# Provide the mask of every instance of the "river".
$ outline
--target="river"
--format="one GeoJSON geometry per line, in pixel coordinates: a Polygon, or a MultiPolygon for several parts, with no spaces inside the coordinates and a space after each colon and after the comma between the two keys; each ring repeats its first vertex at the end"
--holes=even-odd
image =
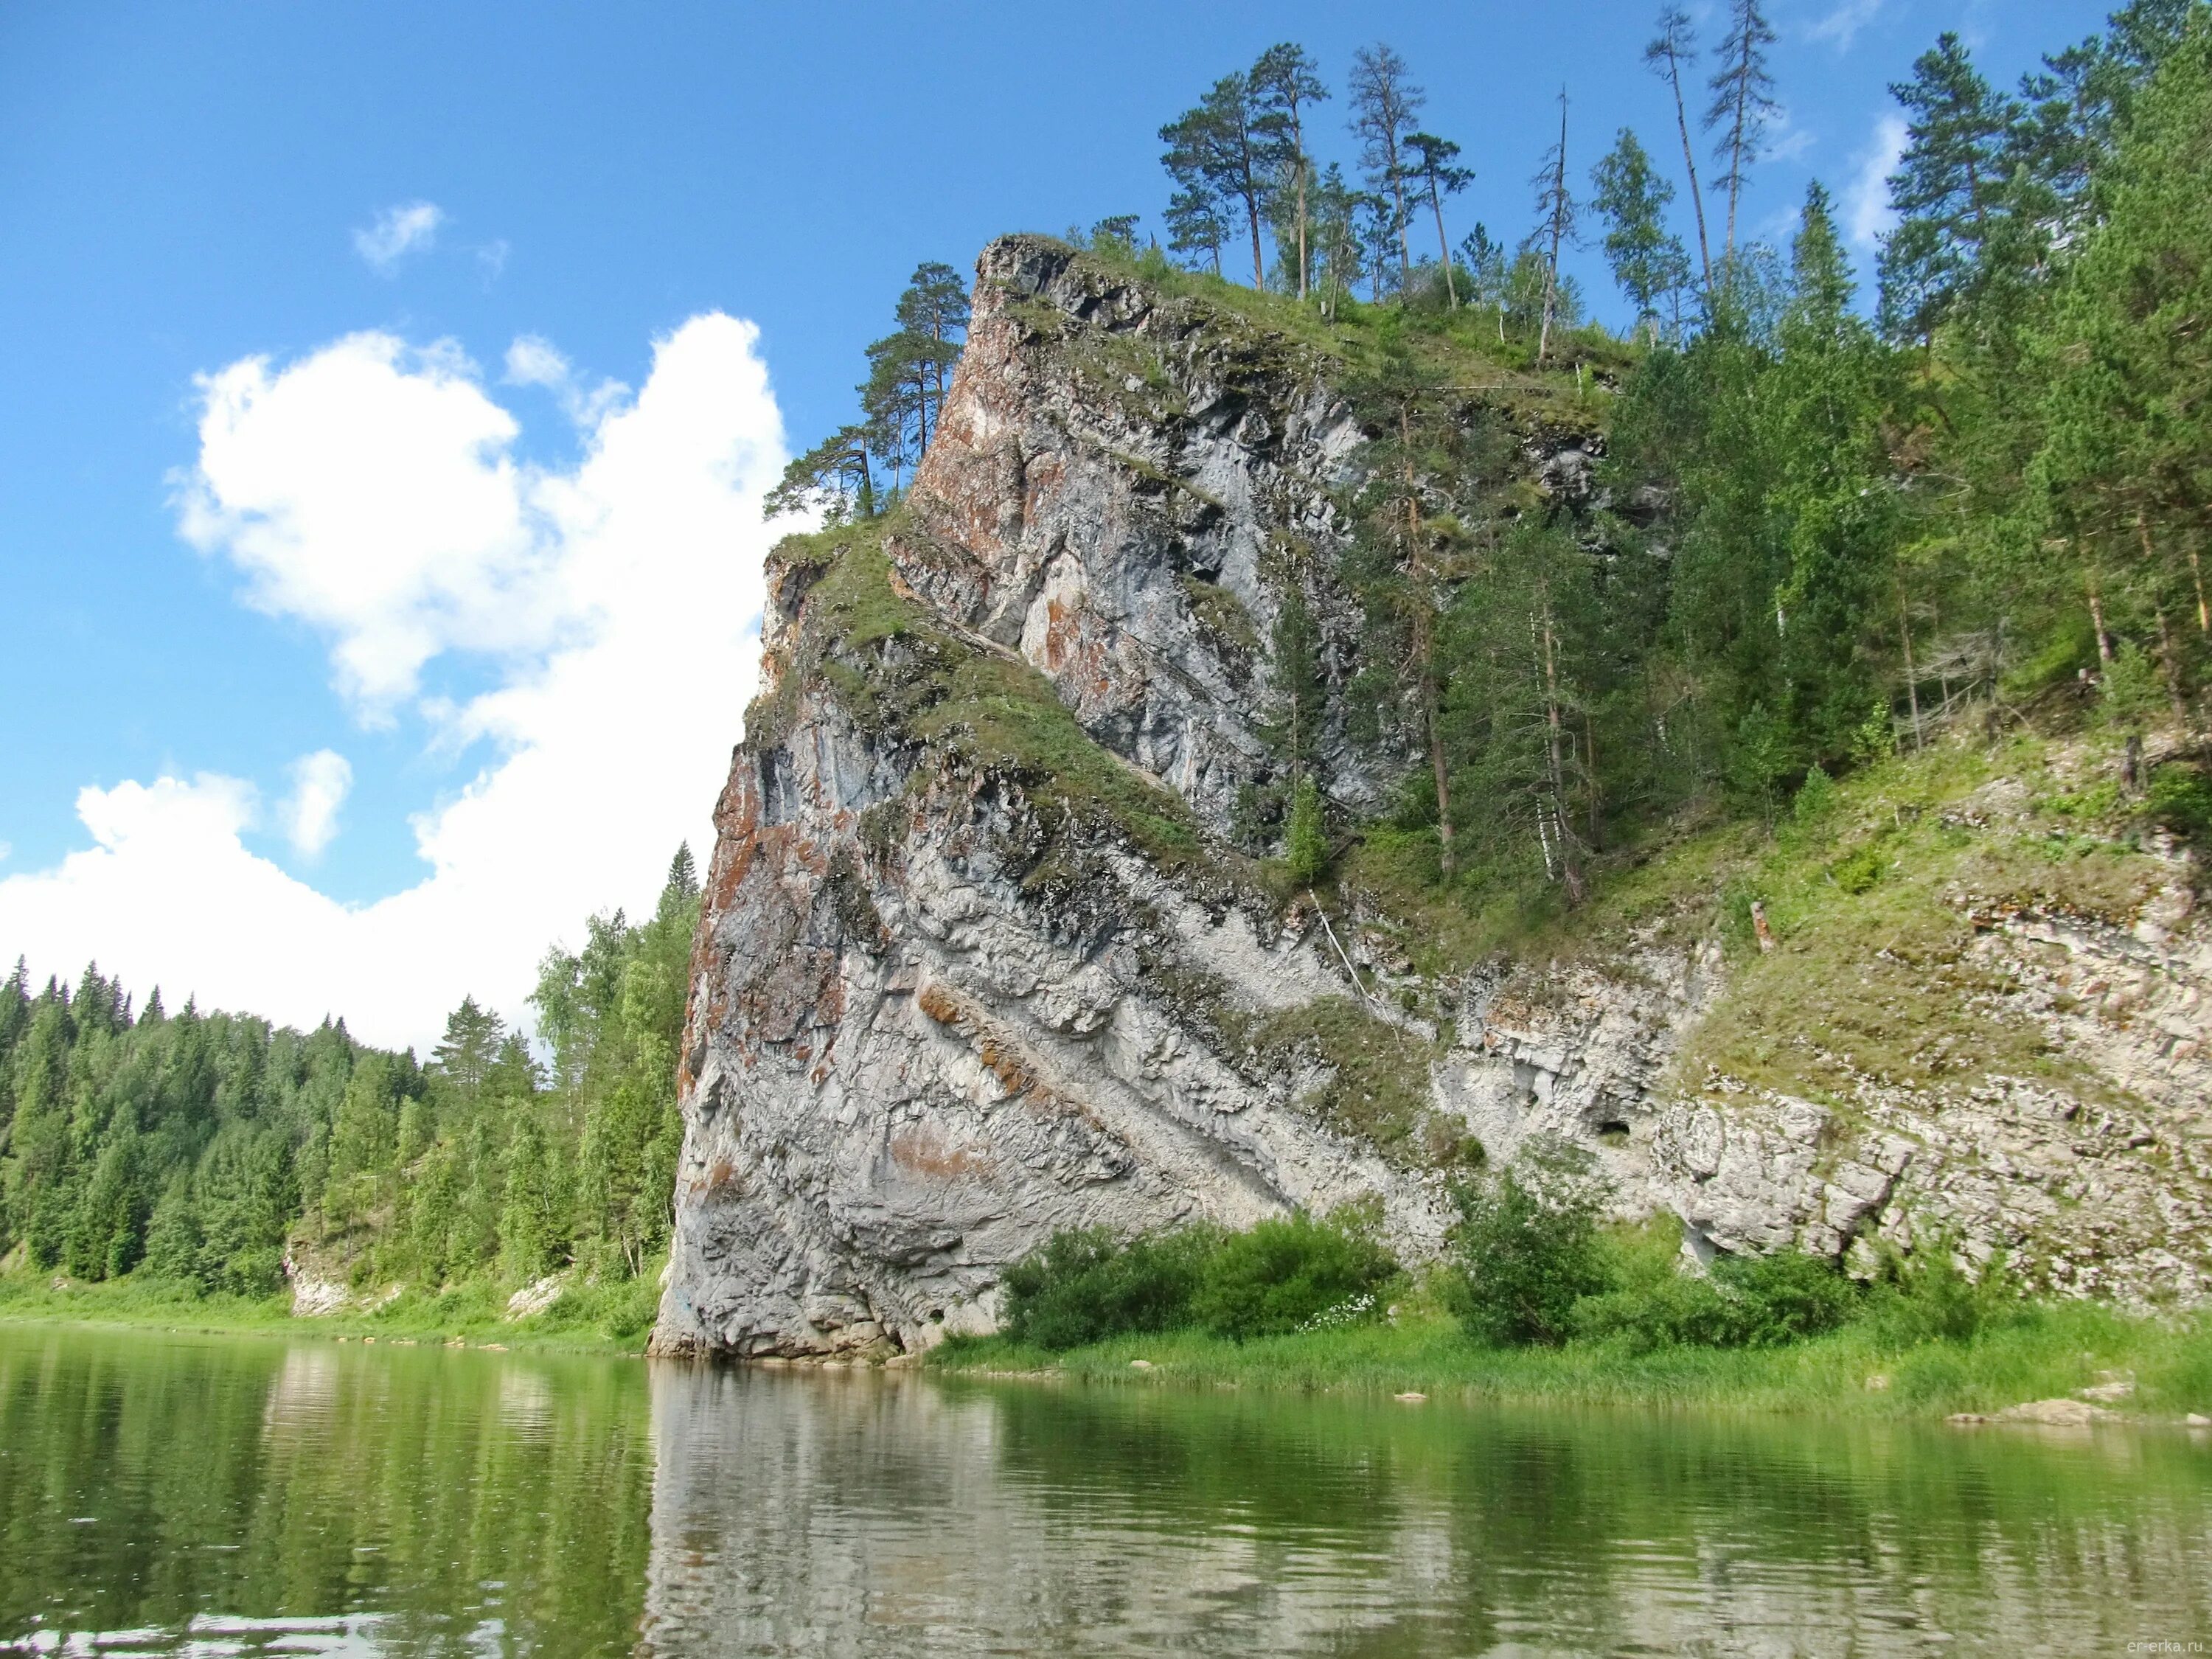
{"type": "Polygon", "coordinates": [[[961,1382],[906,1373],[764,1371],[517,1353],[0,1326],[0,1647],[119,1653],[818,1655],[2123,1654],[2144,1643],[2212,1644],[2212,1444],[2180,1431],[1983,1429],[1357,1401],[1263,1394],[961,1382]]]}

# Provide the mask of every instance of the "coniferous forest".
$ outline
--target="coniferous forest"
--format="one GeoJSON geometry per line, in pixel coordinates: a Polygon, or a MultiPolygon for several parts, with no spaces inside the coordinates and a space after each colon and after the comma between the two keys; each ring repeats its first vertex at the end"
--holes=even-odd
{"type": "MultiPolygon", "coordinates": [[[[1424,880],[1473,904],[1511,891],[1571,908],[1606,857],[1688,810],[1772,817],[1803,785],[1925,744],[1957,717],[2014,724],[2058,700],[2134,738],[2159,721],[2196,729],[2212,637],[2202,559],[2212,498],[2205,312],[2212,306],[2212,10],[2197,0],[2136,0],[2008,92],[1988,81],[1957,35],[1943,34],[1892,88],[1908,125],[1871,292],[1860,292],[1831,190],[1812,183],[1785,247],[1751,240],[1740,207],[1779,107],[1763,0],[1732,0],[1711,40],[1670,4],[1642,52],[1676,118],[1649,143],[1625,126],[1600,140],[1564,94],[1553,140],[1539,156],[1486,158],[1493,169],[1535,163],[1520,239],[1452,223],[1451,201],[1475,176],[1457,143],[1420,125],[1426,97],[1408,63],[1382,44],[1358,52],[1340,88],[1294,44],[1273,46],[1159,130],[1172,196],[1153,236],[1130,214],[1067,237],[1150,279],[1217,298],[1338,354],[1373,439],[1367,483],[1346,503],[1358,535],[1343,571],[1367,618],[1347,705],[1369,736],[1425,751],[1390,824],[1359,826],[1368,844],[1416,848],[1424,880]],[[1471,366],[1596,430],[1601,460],[1585,502],[1536,504],[1500,479],[1513,434],[1498,401],[1468,397],[1471,366]],[[1634,320],[1619,333],[1592,325],[1562,252],[1600,250],[1634,320]],[[1323,158],[1334,125],[1351,141],[1345,160],[1323,158]]],[[[938,266],[922,266],[899,307],[900,331],[871,347],[860,419],[793,464],[770,510],[813,506],[837,520],[890,512],[927,439],[964,310],[938,266]]],[[[1311,622],[1293,599],[1279,628],[1287,781],[1250,811],[1250,852],[1285,852],[1322,692],[1311,622]]],[[[2200,827],[2212,797],[2190,766],[2129,780],[2178,828],[2200,827]]]]}
{"type": "Polygon", "coordinates": [[[653,915],[634,924],[619,913],[591,918],[581,950],[548,951],[532,998],[538,1044],[465,999],[427,1059],[363,1046],[335,1018],[306,1034],[248,1016],[165,1006],[157,988],[135,1010],[127,988],[88,968],[77,986],[29,986],[21,964],[0,989],[0,1122],[8,1126],[0,1183],[4,1251],[85,1282],[137,1274],[191,1291],[266,1297],[293,1279],[362,1286],[531,1281],[572,1262],[600,1280],[634,1280],[665,1245],[679,1134],[674,1066],[699,890],[689,848],[678,850],[653,915]]]}
{"type": "MultiPolygon", "coordinates": [[[[1785,247],[1754,240],[1741,210],[1778,107],[1763,0],[1730,0],[1710,39],[1670,4],[1641,51],[1674,117],[1662,133],[1614,130],[1565,97],[1542,154],[1475,158],[1424,125],[1417,69],[1378,44],[1334,87],[1300,47],[1275,46],[1159,129],[1170,195],[1153,234],[1139,215],[1108,217],[1079,238],[1098,256],[1329,343],[1374,439],[1343,575],[1367,621],[1346,706],[1421,757],[1388,823],[1324,828],[1310,755],[1319,681],[1310,619],[1288,606],[1278,628],[1286,783],[1249,806],[1249,852],[1287,855],[1310,882],[1340,831],[1389,848],[1438,900],[1484,906],[1503,893],[1571,913],[1620,856],[1685,814],[1771,820],[1790,799],[1972,719],[1993,731],[2057,718],[2100,726],[2127,747],[2126,787],[2185,832],[2212,826],[2212,800],[2188,745],[2136,765],[2147,732],[2202,732],[2212,639],[2203,562],[2212,503],[2212,15],[2204,0],[2136,0],[2010,90],[1991,83],[1956,36],[1939,38],[1893,88],[1908,126],[1872,291],[1859,290],[1831,191],[1812,185],[1785,247]],[[1507,428],[1457,377],[1471,362],[1504,367],[1601,437],[1595,489],[1572,510],[1498,483],[1507,428]],[[1528,216],[1502,236],[1453,212],[1476,167],[1530,177],[1528,216]],[[1619,331],[1595,325],[1562,258],[1577,246],[1601,250],[1627,307],[1619,331]]],[[[536,1042],[468,1001],[427,1058],[365,1048],[335,1020],[308,1034],[131,994],[89,969],[76,988],[0,986],[0,1252],[87,1280],[138,1273],[210,1290],[266,1294],[294,1267],[365,1284],[526,1283],[572,1261],[605,1279],[650,1276],[664,1243],[678,1137],[672,1075],[698,885],[684,853],[651,919],[595,918],[582,951],[549,956],[534,999],[536,1042]]],[[[853,520],[895,510],[939,416],[969,310],[958,273],[924,263],[868,356],[859,417],[797,459],[768,505],[853,520]]]]}

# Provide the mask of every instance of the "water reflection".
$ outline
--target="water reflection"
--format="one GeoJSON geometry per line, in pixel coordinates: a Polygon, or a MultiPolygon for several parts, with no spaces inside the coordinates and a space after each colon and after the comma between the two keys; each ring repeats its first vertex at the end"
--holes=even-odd
{"type": "Polygon", "coordinates": [[[965,1383],[899,1374],[804,1374],[429,1350],[0,1328],[0,1647],[106,1652],[730,1655],[1689,1653],[1750,1654],[2094,1653],[2212,1636],[2212,1449],[2180,1434],[2033,1435],[1362,1403],[1268,1395],[965,1383]]]}
{"type": "Polygon", "coordinates": [[[418,1350],[0,1328],[0,1641],[52,1649],[69,1641],[107,1651],[585,1654],[627,1651],[635,1643],[646,1555],[650,1449],[643,1376],[638,1365],[418,1350]]]}
{"type": "Polygon", "coordinates": [[[2212,1476],[2203,1449],[2181,1438],[2101,1434],[2069,1441],[1923,1430],[1568,1413],[1420,1410],[1237,1394],[944,1385],[925,1379],[732,1372],[665,1365],[651,1382],[657,1464],[643,1644],[655,1654],[1285,1653],[2094,1653],[2142,1640],[2202,1638],[2212,1626],[2212,1476]]]}

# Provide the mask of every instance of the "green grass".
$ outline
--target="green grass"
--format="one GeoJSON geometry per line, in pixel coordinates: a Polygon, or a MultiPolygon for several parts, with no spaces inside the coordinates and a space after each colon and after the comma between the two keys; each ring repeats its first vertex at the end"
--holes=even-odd
{"type": "Polygon", "coordinates": [[[623,1283],[572,1287],[543,1315],[514,1321],[504,1316],[511,1286],[471,1283],[439,1294],[410,1288],[374,1312],[352,1312],[314,1318],[293,1317],[289,1291],[266,1298],[198,1294],[163,1282],[132,1277],[92,1285],[58,1279],[47,1274],[19,1270],[0,1276],[0,1322],[60,1322],[216,1333],[264,1333],[304,1338],[465,1345],[635,1355],[643,1352],[658,1303],[657,1282],[651,1276],[623,1283]]]}
{"type": "MultiPolygon", "coordinates": [[[[939,748],[979,768],[1002,768],[1018,779],[1048,823],[1067,817],[1109,823],[1158,866],[1175,871],[1199,861],[1201,839],[1188,805],[1090,738],[1037,670],[958,635],[895,589],[884,539],[909,526],[896,510],[880,520],[786,543],[785,557],[818,562],[823,571],[810,592],[797,661],[777,689],[777,697],[793,697],[810,678],[829,689],[862,726],[939,748]]],[[[770,714],[748,726],[768,743],[784,729],[770,714]]]]}
{"type": "Polygon", "coordinates": [[[2212,1410],[2212,1326],[2168,1326],[2078,1303],[2045,1304],[1968,1342],[1929,1341],[1899,1349],[1864,1323],[1787,1347],[1759,1350],[1672,1347],[1639,1354],[1620,1343],[1573,1343],[1559,1348],[1490,1348],[1474,1342],[1449,1318],[1416,1313],[1393,1325],[1376,1324],[1237,1342],[1191,1332],[1123,1337],[1058,1354],[994,1338],[950,1340],[931,1352],[929,1364],[940,1371],[1048,1376],[1102,1383],[1261,1388],[1374,1395],[1419,1391],[1437,1400],[1678,1407],[1848,1417],[1932,1418],[1960,1412],[1994,1413],[2016,1402],[2069,1395],[2112,1370],[2135,1373],[2139,1394],[2121,1409],[2162,1418],[2212,1410]]]}

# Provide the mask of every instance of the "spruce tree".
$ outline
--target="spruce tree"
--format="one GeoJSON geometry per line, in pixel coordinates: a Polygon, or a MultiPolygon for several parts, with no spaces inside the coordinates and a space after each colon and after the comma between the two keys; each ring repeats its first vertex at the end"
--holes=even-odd
{"type": "Polygon", "coordinates": [[[1884,242],[1881,275],[1883,324],[1894,338],[1925,340],[1975,281],[1983,256],[2002,212],[2008,157],[2020,110],[2013,101],[1996,94],[1976,70],[1957,34],[1947,33],[1915,62],[1912,79],[1892,85],[1891,91],[1909,112],[1908,144],[1890,184],[1898,223],[1884,242]]]}

